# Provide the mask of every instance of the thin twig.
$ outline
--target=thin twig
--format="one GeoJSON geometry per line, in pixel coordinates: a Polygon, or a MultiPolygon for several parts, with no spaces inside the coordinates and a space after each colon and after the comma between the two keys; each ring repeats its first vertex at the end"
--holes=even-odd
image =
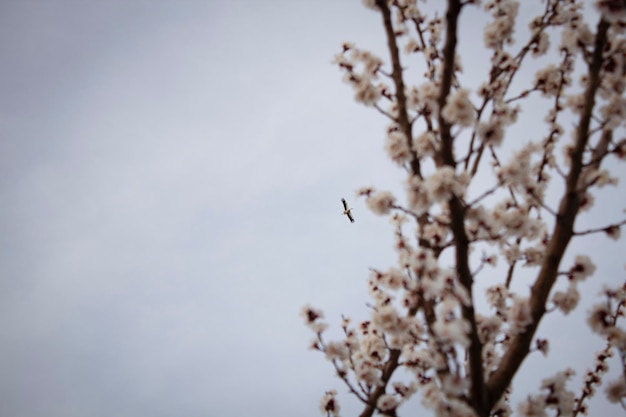
{"type": "Polygon", "coordinates": [[[497,184],[497,185],[487,190],[482,194],[470,202],[466,203],[466,207],[469,208],[480,202],[482,200],[496,191],[501,187],[501,184],[497,184]]]}
{"type": "Polygon", "coordinates": [[[589,229],[582,231],[577,232],[573,232],[573,235],[578,236],[586,235],[596,233],[602,232],[606,233],[611,229],[619,228],[624,225],[626,225],[626,219],[619,222],[608,225],[604,227],[595,228],[589,229]]]}

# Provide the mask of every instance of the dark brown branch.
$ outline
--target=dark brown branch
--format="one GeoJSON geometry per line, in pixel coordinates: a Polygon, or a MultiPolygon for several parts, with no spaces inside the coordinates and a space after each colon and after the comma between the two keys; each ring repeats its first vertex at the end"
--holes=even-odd
{"type": "MultiPolygon", "coordinates": [[[[508,290],[512,281],[513,274],[515,270],[515,267],[517,263],[517,260],[513,260],[510,264],[508,270],[507,269],[507,274],[505,282],[505,288],[508,290]]],[[[521,241],[521,238],[518,237],[516,243],[518,246],[521,241]]]]}
{"type": "Polygon", "coordinates": [[[535,282],[531,289],[530,306],[533,321],[524,331],[515,336],[496,370],[487,381],[488,399],[487,409],[492,408],[502,395],[516,373],[529,351],[530,344],[537,328],[546,310],[546,301],[558,275],[558,268],[564,253],[573,234],[573,227],[580,204],[580,194],[578,190],[578,183],[583,167],[583,155],[589,139],[589,131],[592,113],[595,103],[595,95],[600,83],[600,72],[603,60],[602,53],[607,40],[608,23],[602,19],[598,24],[592,61],[589,65],[589,80],[584,97],[584,107],[575,133],[576,141],[574,149],[571,154],[571,167],[566,180],[566,189],[559,206],[558,217],[546,249],[546,254],[535,282]]]}
{"type": "Polygon", "coordinates": [[[592,154],[591,159],[587,164],[587,169],[598,169],[602,160],[608,153],[608,148],[613,139],[613,130],[604,130],[597,145],[595,147],[592,154]]]}
{"type": "MultiPolygon", "coordinates": [[[[397,121],[406,138],[411,154],[411,169],[415,175],[422,176],[419,161],[413,149],[412,142],[412,125],[409,118],[406,103],[406,99],[404,83],[402,76],[402,69],[399,56],[399,52],[393,27],[390,10],[386,0],[376,0],[376,4],[380,11],[382,16],[392,63],[392,76],[395,86],[396,92],[395,92],[398,108],[398,116],[397,121]]],[[[401,351],[396,349],[389,349],[389,357],[383,367],[383,373],[381,377],[381,384],[377,386],[373,392],[369,394],[367,404],[360,417],[371,417],[377,409],[376,406],[378,400],[386,391],[386,387],[390,379],[398,366],[401,351]]]]}
{"type": "MultiPolygon", "coordinates": [[[[474,151],[474,143],[476,139],[477,132],[477,128],[474,128],[470,139],[469,148],[464,168],[466,171],[469,167],[469,164],[471,155],[474,151]]],[[[478,154],[474,162],[471,172],[471,178],[475,175],[478,168],[478,162],[480,161],[480,157],[483,151],[484,147],[484,143],[481,143],[478,150],[478,154]]],[[[482,103],[477,112],[476,121],[479,122],[481,118],[483,112],[487,105],[490,100],[490,97],[485,97],[482,103]]]]}
{"type": "Polygon", "coordinates": [[[455,163],[453,152],[453,148],[451,130],[451,125],[442,117],[442,111],[446,104],[447,99],[451,90],[452,78],[454,70],[454,59],[457,41],[457,37],[458,17],[460,13],[461,7],[459,0],[449,0],[446,15],[446,38],[443,53],[443,67],[440,90],[438,101],[439,109],[438,121],[440,130],[442,144],[441,155],[442,160],[439,161],[439,165],[448,165],[454,167],[455,163]]]}
{"type": "Polygon", "coordinates": [[[609,146],[612,142],[613,138],[613,130],[605,130],[598,144],[595,148],[592,156],[590,160],[586,164],[586,166],[595,166],[601,163],[603,159],[608,155],[615,152],[615,148],[609,148],[609,146]]]}
{"type": "MultiPolygon", "coordinates": [[[[485,142],[481,142],[480,147],[479,145],[478,151],[470,174],[472,178],[476,175],[481,158],[484,151],[485,146],[485,142]]],[[[473,135],[472,140],[474,137],[473,135]]]]}
{"type": "Polygon", "coordinates": [[[407,109],[405,89],[402,73],[402,67],[400,61],[400,55],[393,26],[390,8],[385,0],[376,0],[376,4],[381,12],[386,33],[388,46],[392,63],[392,77],[395,87],[395,93],[398,109],[398,116],[397,120],[400,126],[401,131],[405,135],[411,154],[411,168],[415,176],[422,177],[419,159],[413,149],[412,142],[412,125],[409,118],[407,109]]]}
{"type": "MultiPolygon", "coordinates": [[[[459,281],[465,288],[470,296],[470,304],[462,307],[463,316],[470,326],[469,364],[471,383],[471,405],[480,417],[487,417],[490,411],[485,407],[484,384],[482,361],[482,345],[479,339],[472,300],[472,293],[473,279],[469,265],[469,241],[465,228],[465,207],[459,197],[453,196],[449,202],[451,220],[450,225],[455,244],[455,259],[456,271],[459,281]]],[[[442,112],[451,89],[454,70],[454,63],[457,41],[458,19],[462,8],[460,0],[449,0],[446,15],[446,27],[445,42],[443,52],[443,66],[438,104],[439,108],[438,121],[441,137],[441,150],[436,161],[438,166],[447,165],[454,169],[456,165],[453,148],[453,138],[451,132],[451,125],[444,119],[442,112]]]]}
{"type": "Polygon", "coordinates": [[[360,415],[360,417],[370,417],[375,413],[378,400],[386,392],[386,387],[391,377],[398,366],[401,351],[397,349],[389,349],[389,357],[385,363],[381,378],[382,384],[377,386],[375,390],[369,395],[366,407],[360,415]]]}

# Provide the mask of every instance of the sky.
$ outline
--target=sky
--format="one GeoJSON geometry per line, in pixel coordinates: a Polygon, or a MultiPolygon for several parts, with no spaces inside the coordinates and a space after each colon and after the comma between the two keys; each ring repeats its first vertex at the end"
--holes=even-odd
{"type": "MultiPolygon", "coordinates": [[[[345,416],[358,410],[322,356],[307,349],[312,336],[298,314],[307,302],[324,309],[330,322],[339,325],[341,313],[366,314],[368,267],[386,268],[393,264],[392,229],[386,220],[369,213],[353,192],[365,184],[401,191],[403,176],[383,154],[385,122],[378,113],[357,104],[331,60],[345,40],[385,53],[380,17],[356,1],[148,0],[6,0],[0,3],[0,364],[0,415],[20,417],[129,416],[317,416],[320,396],[330,387],[340,390],[345,416]],[[342,196],[354,206],[355,224],[340,215],[342,196]]],[[[574,324],[584,319],[584,306],[565,318],[555,313],[541,324],[539,334],[555,335],[549,358],[530,357],[515,384],[522,392],[535,391],[546,370],[576,366],[579,382],[603,341],[574,324]]],[[[599,248],[597,280],[586,284],[584,295],[597,293],[602,284],[623,282],[624,245],[593,236],[573,249],[599,248]]],[[[469,57],[464,63],[481,66],[482,34],[470,18],[459,49],[469,57]]],[[[624,195],[598,195],[598,215],[582,217],[584,225],[614,217],[626,206],[624,195]]],[[[529,109],[523,115],[540,130],[541,109],[529,109]]],[[[601,413],[618,410],[600,395],[593,403],[601,413]]],[[[539,2],[521,10],[521,16],[538,8],[539,2]]]]}

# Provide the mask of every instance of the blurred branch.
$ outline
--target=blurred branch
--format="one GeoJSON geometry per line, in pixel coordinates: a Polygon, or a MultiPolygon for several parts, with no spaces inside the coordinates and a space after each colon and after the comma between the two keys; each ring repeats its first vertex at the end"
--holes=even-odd
{"type": "MultiPolygon", "coordinates": [[[[480,417],[487,416],[490,412],[485,406],[484,383],[482,360],[482,346],[478,334],[472,298],[473,279],[469,265],[469,241],[465,228],[465,208],[459,196],[452,196],[449,202],[450,215],[451,219],[450,226],[454,237],[455,247],[455,262],[458,279],[467,291],[470,299],[468,305],[463,304],[462,309],[463,317],[470,326],[469,337],[470,341],[469,352],[469,369],[471,381],[471,404],[476,412],[480,417]]],[[[457,42],[458,18],[462,8],[460,0],[449,0],[446,15],[446,22],[445,43],[443,51],[443,65],[438,103],[439,107],[438,121],[441,138],[441,148],[437,164],[450,166],[454,169],[456,165],[453,147],[453,138],[451,134],[451,125],[443,118],[443,110],[450,92],[453,78],[455,54],[457,42]]]]}
{"type": "Polygon", "coordinates": [[[406,137],[408,148],[411,154],[411,167],[414,175],[422,177],[421,169],[419,160],[412,146],[412,125],[408,116],[407,103],[403,78],[403,71],[400,60],[400,56],[395,33],[392,22],[391,11],[386,0],[376,0],[376,4],[381,12],[386,33],[388,46],[392,63],[392,77],[395,87],[395,93],[398,109],[398,116],[397,120],[403,133],[406,137]]]}
{"type": "Polygon", "coordinates": [[[588,81],[584,96],[584,106],[575,134],[575,146],[571,154],[571,167],[566,180],[566,190],[561,200],[555,225],[537,278],[531,289],[530,306],[533,322],[522,332],[515,336],[496,370],[487,381],[488,397],[487,409],[492,408],[507,388],[522,362],[529,352],[529,346],[537,328],[546,310],[545,304],[551,289],[558,275],[559,264],[573,234],[573,226],[580,206],[580,194],[578,188],[578,183],[583,167],[583,155],[589,139],[589,132],[592,113],[595,103],[595,95],[600,83],[600,75],[603,59],[603,51],[607,41],[607,32],[610,25],[602,18],[598,24],[594,47],[593,58],[588,67],[588,81]]]}

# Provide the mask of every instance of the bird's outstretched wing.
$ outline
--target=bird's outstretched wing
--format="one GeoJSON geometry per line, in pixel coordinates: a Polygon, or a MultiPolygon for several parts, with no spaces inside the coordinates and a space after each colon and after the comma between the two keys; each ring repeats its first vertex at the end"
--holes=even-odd
{"type": "Polygon", "coordinates": [[[345,199],[343,197],[341,200],[343,204],[344,209],[343,214],[347,215],[351,223],[354,223],[354,219],[352,214],[351,211],[353,209],[349,208],[349,207],[345,199]]]}

